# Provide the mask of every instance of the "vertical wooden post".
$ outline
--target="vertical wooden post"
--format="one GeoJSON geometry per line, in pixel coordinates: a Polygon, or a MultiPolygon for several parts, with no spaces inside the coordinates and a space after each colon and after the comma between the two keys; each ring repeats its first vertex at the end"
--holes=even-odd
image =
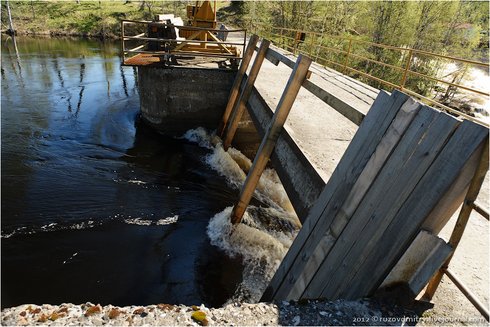
{"type": "Polygon", "coordinates": [[[429,283],[423,296],[424,300],[430,301],[434,295],[446,270],[447,270],[455,251],[461,239],[473,208],[473,204],[477,197],[480,190],[489,167],[489,149],[488,138],[485,143],[480,162],[473,178],[471,182],[455,226],[452,233],[448,244],[453,248],[452,253],[438,272],[434,275],[429,283]]]}
{"type": "Polygon", "coordinates": [[[232,111],[231,116],[225,128],[223,146],[226,151],[231,144],[244,110],[253,88],[256,79],[270,44],[270,41],[263,39],[248,77],[243,91],[240,95],[240,97],[238,101],[235,105],[232,111]]]}
{"type": "Polygon", "coordinates": [[[125,35],[124,26],[124,22],[122,19],[121,24],[121,53],[123,64],[125,63],[125,48],[124,39],[125,35]]]}
{"type": "Polygon", "coordinates": [[[246,71],[247,70],[254,51],[259,38],[258,36],[254,34],[250,38],[239,69],[230,92],[228,102],[221,121],[217,131],[217,135],[221,137],[223,136],[223,133],[233,108],[235,106],[241,84],[246,71]]]}
{"type": "Polygon", "coordinates": [[[292,107],[298,93],[307,75],[311,62],[310,58],[299,55],[295,65],[271,121],[270,126],[264,136],[252,166],[248,174],[240,194],[238,202],[234,207],[231,216],[231,220],[233,224],[239,224],[251,199],[258,182],[264,170],[281,132],[285,122],[292,107]]]}

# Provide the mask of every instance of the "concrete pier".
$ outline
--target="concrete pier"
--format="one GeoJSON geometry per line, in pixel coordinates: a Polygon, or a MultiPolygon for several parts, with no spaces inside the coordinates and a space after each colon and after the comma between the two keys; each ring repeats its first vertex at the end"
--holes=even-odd
{"type": "Polygon", "coordinates": [[[196,127],[216,128],[226,106],[229,93],[236,74],[235,70],[186,68],[174,67],[170,68],[150,67],[138,67],[139,90],[140,96],[140,104],[143,120],[163,134],[177,135],[196,127]]]}

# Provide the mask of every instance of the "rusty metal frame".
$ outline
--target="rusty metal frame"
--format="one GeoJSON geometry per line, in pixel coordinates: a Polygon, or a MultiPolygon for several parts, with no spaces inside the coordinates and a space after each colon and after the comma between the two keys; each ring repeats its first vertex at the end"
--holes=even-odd
{"type": "MultiPolygon", "coordinates": [[[[316,56],[317,60],[319,59],[329,64],[339,67],[343,72],[348,71],[361,75],[366,78],[376,81],[392,88],[401,90],[422,100],[449,112],[483,125],[488,126],[485,122],[470,116],[427,97],[410,90],[405,87],[406,82],[411,75],[417,76],[470,92],[486,96],[490,96],[489,92],[468,87],[460,84],[449,82],[439,78],[417,72],[410,69],[413,58],[417,55],[427,56],[455,61],[461,63],[484,67],[488,69],[490,65],[487,63],[444,55],[422,50],[381,44],[355,38],[332,35],[327,35],[322,33],[282,27],[267,26],[260,24],[254,24],[259,29],[266,29],[269,36],[273,40],[277,37],[293,40],[295,38],[284,35],[284,31],[291,32],[300,32],[312,36],[321,36],[327,38],[336,39],[348,42],[347,44],[348,50],[327,47],[322,44],[316,44],[315,49],[323,49],[344,55],[343,62],[339,62],[327,59],[320,56],[316,56]],[[403,52],[407,52],[407,56],[402,67],[389,64],[353,53],[353,43],[360,43],[382,48],[403,52]],[[402,72],[402,78],[398,84],[387,81],[349,66],[349,58],[351,57],[368,61],[378,65],[390,68],[402,72]],[[274,33],[279,30],[281,35],[274,33]]],[[[295,47],[285,46],[294,53],[309,53],[295,47]]],[[[310,54],[313,51],[310,47],[310,54]]]]}
{"type": "Polygon", "coordinates": [[[123,65],[128,65],[127,56],[132,55],[131,59],[136,55],[145,54],[157,57],[167,55],[186,55],[200,57],[231,59],[241,60],[246,43],[246,29],[219,30],[221,29],[204,28],[191,26],[180,26],[162,23],[160,24],[173,28],[184,29],[198,32],[207,33],[220,32],[233,33],[244,32],[243,42],[236,42],[218,41],[214,38],[212,41],[194,40],[181,40],[161,38],[154,38],[146,37],[146,33],[141,33],[137,35],[126,35],[125,25],[130,24],[143,25],[147,25],[154,22],[150,21],[134,20],[121,20],[121,54],[123,65]],[[178,50],[171,49],[167,51],[153,51],[143,50],[149,41],[161,43],[172,43],[178,46],[190,46],[186,49],[178,50]],[[126,49],[126,41],[141,41],[142,43],[130,49],[126,49]],[[233,46],[242,46],[241,51],[232,51],[233,46]]]}

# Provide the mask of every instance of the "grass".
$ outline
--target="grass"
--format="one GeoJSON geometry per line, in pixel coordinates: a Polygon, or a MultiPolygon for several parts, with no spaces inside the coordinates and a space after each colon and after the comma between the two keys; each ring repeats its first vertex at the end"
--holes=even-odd
{"type": "MultiPolygon", "coordinates": [[[[82,1],[78,4],[75,0],[65,1],[51,1],[32,0],[28,1],[10,1],[10,5],[14,27],[19,34],[48,35],[77,35],[109,38],[118,36],[120,32],[120,19],[148,20],[153,18],[154,14],[161,13],[174,13],[185,19],[185,8],[186,2],[180,1],[176,2],[166,1],[145,1],[145,6],[141,8],[142,1],[122,1],[116,0],[94,1],[82,1]]],[[[2,30],[8,29],[6,3],[2,0],[2,11],[1,16],[2,30]]]]}

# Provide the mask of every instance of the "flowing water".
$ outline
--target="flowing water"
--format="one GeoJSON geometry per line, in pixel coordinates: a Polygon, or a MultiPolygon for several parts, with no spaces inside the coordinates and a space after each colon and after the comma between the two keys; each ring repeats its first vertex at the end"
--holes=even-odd
{"type": "Polygon", "coordinates": [[[162,137],[138,121],[139,105],[136,71],[130,67],[121,67],[117,44],[86,40],[17,38],[18,54],[10,41],[2,38],[1,101],[1,170],[2,174],[1,259],[1,305],[7,307],[27,303],[79,303],[88,302],[118,305],[140,305],[160,303],[221,305],[227,301],[257,301],[297,233],[299,224],[275,172],[267,169],[261,179],[251,205],[239,227],[232,227],[228,217],[251,162],[235,149],[224,151],[218,140],[202,129],[191,130],[182,137],[162,137]]]}
{"type": "Polygon", "coordinates": [[[232,295],[241,279],[241,260],[230,257],[211,243],[206,233],[209,219],[233,203],[239,191],[229,186],[225,179],[202,160],[209,150],[187,140],[162,137],[138,122],[139,103],[136,73],[131,67],[121,67],[118,55],[118,44],[84,40],[17,38],[18,56],[10,40],[2,39],[1,110],[1,133],[2,209],[1,303],[3,308],[25,303],[90,302],[116,305],[169,303],[221,305],[232,295]]]}

